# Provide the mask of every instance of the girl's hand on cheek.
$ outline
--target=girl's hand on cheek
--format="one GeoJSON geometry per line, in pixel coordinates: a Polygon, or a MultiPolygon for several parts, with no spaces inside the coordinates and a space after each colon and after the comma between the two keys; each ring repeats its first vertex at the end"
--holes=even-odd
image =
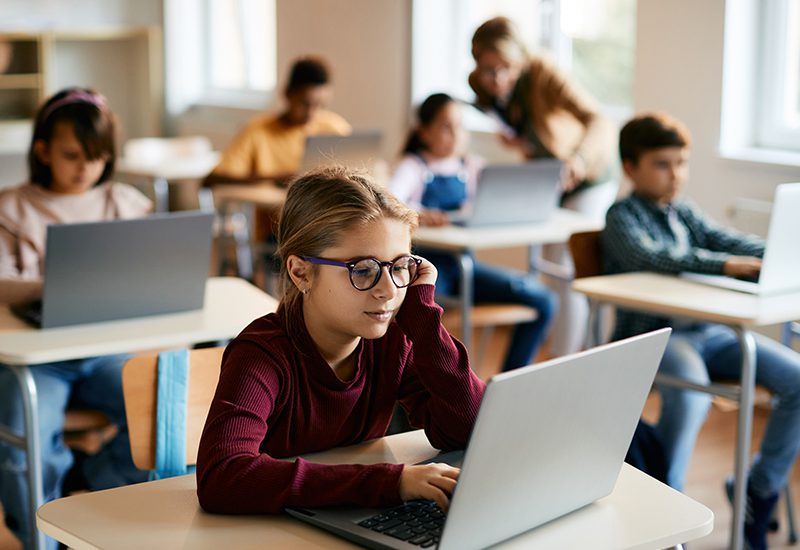
{"type": "Polygon", "coordinates": [[[422,262],[418,268],[418,276],[411,286],[426,284],[435,284],[438,274],[438,273],[434,265],[430,261],[420,256],[416,256],[422,260],[422,262]]]}

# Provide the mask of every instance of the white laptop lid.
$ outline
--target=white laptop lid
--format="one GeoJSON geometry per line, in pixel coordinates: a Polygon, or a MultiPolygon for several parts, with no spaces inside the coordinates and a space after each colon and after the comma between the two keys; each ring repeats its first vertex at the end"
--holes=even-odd
{"type": "Polygon", "coordinates": [[[759,294],[772,294],[790,290],[800,289],[800,257],[797,240],[800,235],[800,183],[779,184],[776,190],[761,273],[759,277],[759,294]]]}
{"type": "Polygon", "coordinates": [[[48,227],[42,306],[42,328],[133,318],[142,316],[202,309],[210,263],[213,214],[196,211],[154,215],[145,218],[76,224],[52,225],[48,227]]]}
{"type": "Polygon", "coordinates": [[[557,209],[561,192],[560,185],[562,163],[555,159],[547,159],[515,164],[500,164],[488,165],[481,171],[474,200],[471,206],[450,217],[452,222],[471,227],[501,225],[536,223],[548,220],[557,209]]]}
{"type": "Polygon", "coordinates": [[[379,158],[382,135],[379,130],[364,130],[355,132],[347,136],[333,135],[324,135],[308,136],[306,140],[303,159],[301,167],[302,172],[325,166],[336,164],[343,165],[353,169],[368,171],[375,160],[379,158]]]}
{"type": "Polygon", "coordinates": [[[657,331],[495,376],[488,384],[447,517],[439,549],[483,548],[519,534],[610,494],[614,486],[671,331],[663,329],[657,331]]]}
{"type": "Polygon", "coordinates": [[[689,272],[680,273],[681,277],[705,284],[757,295],[772,295],[800,289],[800,257],[797,253],[796,239],[800,232],[800,183],[789,183],[777,185],[765,247],[765,251],[758,282],[745,281],[722,275],[713,275],[689,272]]]}

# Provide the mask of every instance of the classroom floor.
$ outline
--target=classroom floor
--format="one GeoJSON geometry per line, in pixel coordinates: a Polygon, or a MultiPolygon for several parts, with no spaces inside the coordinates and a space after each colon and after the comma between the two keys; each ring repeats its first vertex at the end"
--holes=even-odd
{"type": "MultiPolygon", "coordinates": [[[[723,491],[724,478],[733,470],[733,449],[735,441],[736,411],[730,407],[714,405],[700,435],[688,476],[686,494],[708,506],[715,514],[715,527],[711,534],[688,545],[687,550],[721,550],[727,547],[731,515],[731,510],[723,491]]],[[[498,370],[508,335],[508,330],[498,329],[492,343],[486,354],[484,363],[478,371],[483,378],[490,376],[498,370]]],[[[770,536],[770,549],[787,549],[800,548],[800,545],[790,546],[787,542],[785,514],[781,504],[781,530],[770,536]]],[[[4,527],[4,523],[0,520],[0,550],[20,550],[21,546],[4,527]]],[[[760,441],[768,413],[764,408],[757,405],[754,420],[754,442],[760,441]]],[[[652,422],[658,415],[658,395],[653,393],[646,404],[644,417],[652,422]]],[[[800,509],[800,468],[795,468],[791,481],[796,503],[796,508],[800,509]]]]}

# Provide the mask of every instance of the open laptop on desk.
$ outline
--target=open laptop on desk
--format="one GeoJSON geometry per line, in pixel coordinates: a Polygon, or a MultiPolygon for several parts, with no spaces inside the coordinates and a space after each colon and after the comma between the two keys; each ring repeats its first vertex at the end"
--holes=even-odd
{"type": "Polygon", "coordinates": [[[51,225],[47,229],[43,297],[40,303],[13,310],[26,320],[43,328],[48,328],[202,309],[210,262],[213,214],[198,212],[166,213],[138,219],[76,224],[51,225]]]}
{"type": "Polygon", "coordinates": [[[451,223],[467,227],[477,227],[499,225],[527,224],[547,221],[557,209],[561,192],[560,186],[562,166],[562,162],[554,159],[545,159],[516,164],[506,164],[488,165],[480,173],[475,196],[469,207],[447,214],[451,223]]]}
{"type": "Polygon", "coordinates": [[[761,270],[757,281],[747,281],[721,275],[711,275],[695,273],[682,273],[681,277],[705,284],[758,295],[770,295],[793,291],[800,291],[800,255],[798,251],[797,239],[800,234],[800,182],[777,185],[761,270]]]}
{"type": "MultiPolygon", "coordinates": [[[[416,501],[390,511],[347,507],[319,509],[287,509],[290,515],[371,548],[426,548],[455,549],[484,548],[517,535],[607,496],[613,489],[671,331],[664,329],[583,352],[497,375],[488,384],[463,462],[462,470],[446,516],[426,501],[416,501]],[[402,522],[422,517],[415,527],[406,527],[402,522]]],[[[449,453],[429,462],[446,461],[449,453]]]]}
{"type": "Polygon", "coordinates": [[[363,130],[345,136],[337,135],[316,135],[307,137],[300,172],[304,172],[332,164],[343,165],[349,168],[367,170],[375,160],[379,158],[382,135],[379,130],[363,130]]]}

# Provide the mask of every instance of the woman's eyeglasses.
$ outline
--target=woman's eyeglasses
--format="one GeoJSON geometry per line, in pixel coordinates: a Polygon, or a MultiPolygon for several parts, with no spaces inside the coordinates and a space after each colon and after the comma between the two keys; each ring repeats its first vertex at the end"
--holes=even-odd
{"type": "Polygon", "coordinates": [[[387,266],[392,283],[398,288],[406,288],[416,280],[422,259],[409,255],[403,255],[391,261],[383,262],[371,257],[359,258],[346,262],[339,261],[316,257],[302,256],[304,260],[317,265],[327,265],[348,268],[351,285],[358,290],[365,291],[374,287],[380,281],[383,266],[387,266]]]}

